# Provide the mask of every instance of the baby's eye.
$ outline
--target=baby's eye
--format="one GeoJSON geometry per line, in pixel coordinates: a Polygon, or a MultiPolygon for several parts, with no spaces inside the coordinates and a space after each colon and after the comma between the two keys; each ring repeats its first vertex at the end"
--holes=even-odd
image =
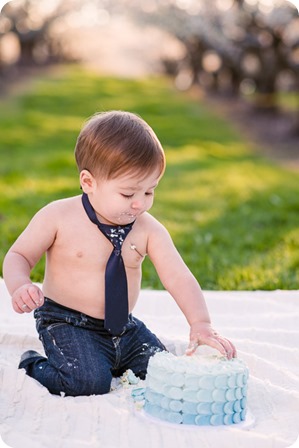
{"type": "Polygon", "coordinates": [[[155,193],[153,192],[146,192],[145,195],[150,196],[151,196],[155,193]]]}
{"type": "Polygon", "coordinates": [[[124,198],[129,199],[133,197],[135,195],[133,194],[128,195],[126,194],[121,194],[124,198]]]}

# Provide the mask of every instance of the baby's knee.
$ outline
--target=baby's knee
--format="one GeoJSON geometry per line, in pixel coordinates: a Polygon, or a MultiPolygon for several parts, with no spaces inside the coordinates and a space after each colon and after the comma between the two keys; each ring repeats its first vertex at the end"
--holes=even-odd
{"type": "Polygon", "coordinates": [[[105,394],[109,392],[111,387],[111,382],[102,381],[98,379],[98,380],[93,379],[92,381],[83,377],[74,381],[65,381],[65,394],[69,396],[84,396],[97,395],[101,395],[105,394]]]}
{"type": "Polygon", "coordinates": [[[63,391],[66,395],[71,396],[79,396],[102,395],[107,393],[110,391],[112,378],[110,374],[102,375],[98,373],[100,372],[84,371],[81,370],[80,375],[76,372],[63,377],[63,391]]]}

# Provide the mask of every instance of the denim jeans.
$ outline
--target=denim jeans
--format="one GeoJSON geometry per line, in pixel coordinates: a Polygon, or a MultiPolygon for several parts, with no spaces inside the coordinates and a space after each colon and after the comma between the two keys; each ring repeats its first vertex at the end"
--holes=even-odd
{"type": "Polygon", "coordinates": [[[110,391],[112,377],[120,376],[129,368],[141,379],[145,378],[149,359],[155,352],[165,350],[164,346],[154,334],[150,332],[142,322],[131,315],[123,333],[119,336],[112,336],[104,328],[104,321],[89,316],[56,303],[50,299],[46,297],[44,305],[34,311],[34,315],[36,319],[36,327],[43,345],[47,358],[35,352],[31,352],[32,356],[27,357],[20,363],[19,368],[25,368],[27,374],[34,378],[47,388],[52,394],[59,394],[63,392],[67,395],[73,396],[99,394],[104,394],[110,391]]]}

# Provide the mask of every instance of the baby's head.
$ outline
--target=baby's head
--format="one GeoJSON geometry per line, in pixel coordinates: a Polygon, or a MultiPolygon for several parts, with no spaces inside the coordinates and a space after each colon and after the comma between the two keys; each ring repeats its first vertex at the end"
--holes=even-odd
{"type": "Polygon", "coordinates": [[[161,178],[165,169],[165,156],[162,146],[152,128],[143,120],[133,113],[121,111],[110,111],[108,112],[98,113],[91,117],[83,127],[78,137],[75,149],[75,157],[79,171],[88,170],[94,177],[106,180],[115,178],[124,174],[133,174],[145,177],[155,171],[159,172],[161,178]]]}

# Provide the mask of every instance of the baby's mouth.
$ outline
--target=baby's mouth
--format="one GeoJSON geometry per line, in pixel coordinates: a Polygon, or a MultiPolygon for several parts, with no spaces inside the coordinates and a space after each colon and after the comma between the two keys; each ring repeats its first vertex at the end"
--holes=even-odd
{"type": "Polygon", "coordinates": [[[136,215],[131,213],[126,212],[122,212],[124,213],[121,213],[119,217],[119,221],[122,221],[127,219],[131,221],[136,219],[136,215]]]}

